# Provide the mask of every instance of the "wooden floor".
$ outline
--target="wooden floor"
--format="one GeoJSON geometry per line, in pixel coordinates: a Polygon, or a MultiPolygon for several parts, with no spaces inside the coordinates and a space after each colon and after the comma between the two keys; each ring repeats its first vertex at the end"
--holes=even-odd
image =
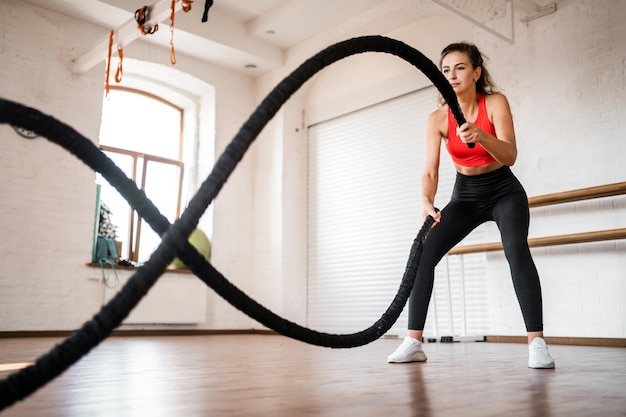
{"type": "MultiPolygon", "coordinates": [[[[281,417],[332,416],[385,417],[418,416],[529,416],[538,417],[575,416],[626,416],[626,348],[551,345],[550,350],[557,363],[556,370],[535,370],[527,368],[527,348],[524,344],[483,343],[425,344],[428,363],[386,364],[386,357],[399,343],[399,339],[382,339],[361,348],[336,350],[307,345],[281,336],[265,335],[224,335],[218,336],[115,337],[108,339],[64,374],[23,401],[1,412],[2,417],[27,416],[67,417],[126,416],[268,416],[281,417]]],[[[0,339],[0,364],[29,362],[51,348],[59,339],[37,338],[0,339]]],[[[0,378],[5,378],[11,371],[0,371],[0,378]]]]}

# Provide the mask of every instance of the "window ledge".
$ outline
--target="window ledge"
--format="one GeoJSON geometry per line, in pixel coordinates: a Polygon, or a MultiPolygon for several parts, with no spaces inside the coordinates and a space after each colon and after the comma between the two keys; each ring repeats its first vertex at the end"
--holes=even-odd
{"type": "MultiPolygon", "coordinates": [[[[169,267],[165,269],[164,273],[176,273],[189,274],[193,275],[192,271],[188,269],[178,269],[169,267]]],[[[137,269],[140,267],[125,266],[116,264],[114,269],[121,270],[125,270],[132,271],[137,269]]],[[[97,263],[89,262],[85,265],[92,268],[101,268],[101,264],[97,263]]],[[[106,269],[111,269],[111,265],[107,263],[103,263],[102,266],[106,269]]]]}

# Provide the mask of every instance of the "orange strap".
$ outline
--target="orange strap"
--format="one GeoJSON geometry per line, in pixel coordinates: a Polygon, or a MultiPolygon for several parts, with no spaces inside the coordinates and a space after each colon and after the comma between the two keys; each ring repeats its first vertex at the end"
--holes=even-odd
{"type": "MultiPolygon", "coordinates": [[[[171,38],[170,42],[171,48],[170,57],[170,61],[172,65],[176,65],[176,59],[173,38],[174,40],[174,31],[175,9],[175,5],[177,0],[172,0],[171,4],[170,25],[171,38]]],[[[182,10],[185,12],[189,12],[192,6],[193,0],[182,0],[182,10]]]]}
{"type": "Polygon", "coordinates": [[[118,46],[118,51],[119,61],[115,77],[116,82],[119,83],[122,81],[123,72],[122,63],[124,57],[123,48],[120,46],[118,46]]]}
{"type": "MultiPolygon", "coordinates": [[[[176,65],[176,61],[174,45],[173,38],[174,40],[174,26],[175,12],[175,8],[176,0],[172,0],[171,3],[170,26],[170,31],[171,35],[170,44],[171,48],[170,57],[170,61],[172,65],[176,65]]],[[[183,7],[184,9],[184,5],[183,3],[183,7]]]]}
{"type": "Polygon", "coordinates": [[[105,78],[105,90],[106,96],[108,96],[110,89],[109,81],[110,67],[112,51],[113,40],[114,36],[114,30],[111,30],[110,33],[109,37],[108,52],[106,69],[105,78]]]}

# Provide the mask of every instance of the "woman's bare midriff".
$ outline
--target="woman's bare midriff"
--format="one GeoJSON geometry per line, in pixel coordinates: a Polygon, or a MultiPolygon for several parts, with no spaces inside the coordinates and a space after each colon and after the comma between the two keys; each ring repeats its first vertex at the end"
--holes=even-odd
{"type": "Polygon", "coordinates": [[[488,173],[497,170],[504,165],[500,163],[496,161],[486,165],[474,167],[469,167],[455,164],[456,171],[463,175],[470,176],[478,175],[488,173]]]}

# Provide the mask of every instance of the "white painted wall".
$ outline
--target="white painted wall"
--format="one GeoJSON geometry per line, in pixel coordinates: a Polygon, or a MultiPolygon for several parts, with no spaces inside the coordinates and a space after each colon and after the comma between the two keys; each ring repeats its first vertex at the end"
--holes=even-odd
{"type": "MultiPolygon", "coordinates": [[[[626,28],[621,23],[626,15],[626,4],[619,0],[559,0],[557,13],[523,24],[516,20],[515,41],[512,45],[456,17],[435,16],[418,24],[397,16],[397,26],[366,29],[359,26],[314,38],[285,54],[285,68],[255,81],[221,68],[178,55],[177,68],[216,87],[216,152],[218,156],[267,92],[303,60],[332,43],[361,34],[383,34],[409,43],[436,61],[440,50],[452,40],[474,41],[491,57],[490,70],[511,101],[517,128],[520,156],[514,169],[531,196],[625,180],[625,136],[621,133],[626,119],[626,28]]],[[[213,262],[226,277],[270,309],[301,324],[306,324],[305,230],[306,134],[303,125],[332,117],[427,85],[425,78],[397,58],[379,54],[349,58],[323,71],[295,95],[263,132],[218,197],[214,207],[213,262]]],[[[90,252],[95,176],[76,159],[43,139],[31,142],[18,138],[9,126],[0,126],[0,233],[0,331],[76,329],[103,305],[103,286],[87,279],[94,271],[84,266],[90,252]]],[[[12,0],[0,1],[0,96],[19,101],[56,116],[95,141],[99,130],[104,64],[78,76],[70,74],[69,61],[108,31],[12,0]]],[[[624,241],[537,250],[533,252],[543,281],[546,331],[549,335],[583,337],[626,337],[625,245],[624,241]]],[[[626,204],[624,198],[533,213],[532,236],[560,233],[566,227],[583,228],[626,227],[626,204]]],[[[524,334],[523,324],[512,290],[507,266],[500,253],[489,255],[491,334],[524,334]]],[[[259,326],[209,290],[207,321],[201,329],[245,329],[259,326]]],[[[167,63],[169,51],[137,42],[127,48],[126,56],[158,63],[167,63]]]]}

